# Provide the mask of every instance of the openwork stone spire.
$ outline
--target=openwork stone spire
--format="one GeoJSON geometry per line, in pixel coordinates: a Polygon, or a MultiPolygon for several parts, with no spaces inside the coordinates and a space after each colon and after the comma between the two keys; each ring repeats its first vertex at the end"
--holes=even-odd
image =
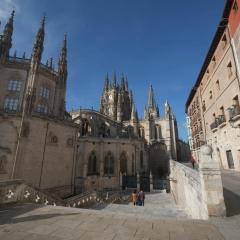
{"type": "Polygon", "coordinates": [[[63,78],[64,82],[66,82],[67,76],[67,72],[68,74],[67,69],[67,35],[65,34],[63,42],[63,45],[61,51],[59,60],[58,67],[59,76],[63,78]]]}
{"type": "Polygon", "coordinates": [[[45,29],[45,16],[44,16],[41,23],[40,27],[37,33],[36,38],[33,49],[32,54],[31,64],[35,65],[39,65],[41,61],[42,55],[44,49],[44,45],[45,29]]]}
{"type": "Polygon", "coordinates": [[[137,121],[138,120],[138,116],[136,108],[134,103],[132,104],[131,117],[132,122],[133,121],[137,121]]]}
{"type": "Polygon", "coordinates": [[[12,41],[13,27],[13,23],[15,11],[12,11],[11,15],[6,25],[5,26],[3,33],[3,35],[0,42],[0,58],[2,62],[6,61],[7,60],[9,56],[9,52],[12,46],[12,41]]]}
{"type": "Polygon", "coordinates": [[[148,105],[146,109],[145,110],[145,118],[149,118],[147,117],[153,118],[157,118],[161,117],[159,115],[159,109],[156,103],[153,89],[152,85],[150,85],[148,99],[148,105]]]}
{"type": "Polygon", "coordinates": [[[148,108],[155,108],[156,106],[155,100],[154,93],[152,86],[153,85],[150,85],[148,99],[148,108]]]}

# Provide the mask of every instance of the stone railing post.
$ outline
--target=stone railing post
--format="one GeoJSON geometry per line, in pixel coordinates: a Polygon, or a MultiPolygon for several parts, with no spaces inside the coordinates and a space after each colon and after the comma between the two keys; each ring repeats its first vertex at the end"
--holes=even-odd
{"type": "Polygon", "coordinates": [[[202,188],[203,200],[205,201],[207,210],[208,212],[208,216],[225,216],[226,214],[226,210],[223,193],[223,189],[220,168],[218,162],[213,160],[212,155],[212,150],[211,146],[207,145],[205,145],[200,148],[200,156],[199,167],[200,179],[202,188]]]}
{"type": "Polygon", "coordinates": [[[140,176],[138,172],[137,175],[137,190],[140,190],[140,176]]]}
{"type": "Polygon", "coordinates": [[[150,183],[150,192],[153,192],[153,180],[152,173],[150,170],[150,177],[149,175],[150,183]]]}
{"type": "Polygon", "coordinates": [[[121,191],[122,189],[122,183],[123,185],[122,180],[123,176],[120,170],[119,179],[119,183],[121,191]]]}

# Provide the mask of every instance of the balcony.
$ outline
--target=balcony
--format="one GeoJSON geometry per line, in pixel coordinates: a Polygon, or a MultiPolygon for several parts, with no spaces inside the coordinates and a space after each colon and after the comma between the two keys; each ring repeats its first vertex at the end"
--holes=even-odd
{"type": "Polygon", "coordinates": [[[225,115],[219,115],[218,118],[218,127],[220,128],[226,125],[226,119],[225,115]]]}
{"type": "Polygon", "coordinates": [[[216,118],[214,122],[210,124],[210,128],[212,131],[216,131],[218,126],[218,118],[216,118]]]}
{"type": "Polygon", "coordinates": [[[228,109],[229,111],[229,118],[231,121],[235,121],[240,118],[240,106],[238,105],[233,105],[228,109]]]}
{"type": "Polygon", "coordinates": [[[213,132],[217,131],[217,129],[222,127],[226,125],[226,119],[225,115],[219,115],[217,118],[216,117],[214,122],[210,124],[210,128],[213,132]]]}

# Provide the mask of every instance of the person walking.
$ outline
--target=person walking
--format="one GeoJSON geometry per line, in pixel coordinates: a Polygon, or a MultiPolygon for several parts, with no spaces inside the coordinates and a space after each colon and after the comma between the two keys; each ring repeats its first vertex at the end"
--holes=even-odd
{"type": "Polygon", "coordinates": [[[191,158],[192,167],[194,170],[195,162],[196,162],[194,157],[192,155],[191,158]]]}
{"type": "Polygon", "coordinates": [[[135,207],[137,202],[138,196],[136,190],[134,190],[132,194],[132,198],[133,204],[135,207]]]}
{"type": "Polygon", "coordinates": [[[140,201],[140,205],[143,206],[144,206],[145,196],[145,194],[142,189],[141,189],[138,195],[140,201]]]}

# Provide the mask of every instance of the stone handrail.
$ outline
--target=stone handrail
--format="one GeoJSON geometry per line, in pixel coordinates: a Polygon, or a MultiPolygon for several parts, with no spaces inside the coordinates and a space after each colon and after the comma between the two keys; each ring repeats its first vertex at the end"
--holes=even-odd
{"type": "Polygon", "coordinates": [[[26,184],[25,184],[23,180],[3,180],[5,181],[0,181],[0,204],[4,204],[20,202],[24,202],[39,203],[49,205],[55,205],[63,206],[66,204],[60,198],[56,198],[53,196],[40,190],[26,184]]]}
{"type": "Polygon", "coordinates": [[[192,169],[172,160],[170,162],[171,173],[170,177],[176,179],[176,181],[171,181],[171,187],[172,193],[176,201],[176,203],[184,207],[193,218],[206,219],[210,216],[226,216],[226,209],[224,201],[223,193],[223,189],[221,177],[220,168],[218,162],[214,161],[211,156],[212,152],[212,148],[207,145],[202,145],[200,151],[199,171],[195,171],[192,169]]]}
{"type": "Polygon", "coordinates": [[[206,207],[204,203],[204,198],[202,192],[202,187],[201,182],[200,173],[178,162],[172,160],[170,161],[171,173],[170,177],[176,181],[170,181],[171,187],[171,191],[177,204],[184,208],[191,217],[198,219],[207,219],[208,215],[206,207]]]}

